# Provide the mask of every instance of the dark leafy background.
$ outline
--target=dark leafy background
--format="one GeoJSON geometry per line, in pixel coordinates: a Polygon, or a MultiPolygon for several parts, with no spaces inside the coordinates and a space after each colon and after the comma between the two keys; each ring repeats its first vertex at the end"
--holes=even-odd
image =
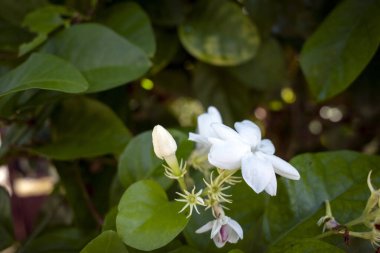
{"type": "MultiPolygon", "coordinates": [[[[315,223],[324,213],[324,201],[330,199],[334,215],[343,223],[359,216],[369,195],[365,177],[372,169],[374,185],[380,186],[380,160],[379,156],[380,128],[380,85],[379,80],[380,2],[376,0],[309,1],[305,0],[132,0],[0,0],[0,160],[10,173],[10,189],[15,189],[15,181],[24,178],[42,178],[53,173],[58,179],[49,195],[26,197],[10,194],[0,186],[0,251],[13,245],[15,252],[143,252],[256,252],[375,252],[368,241],[352,239],[350,246],[345,245],[342,237],[336,236],[322,240],[314,239],[322,231],[315,223]],[[227,214],[238,221],[244,229],[244,239],[236,244],[217,249],[207,235],[194,234],[195,230],[211,219],[210,213],[204,212],[188,220],[177,212],[181,205],[173,202],[177,186],[163,176],[161,161],[153,154],[150,131],[157,123],[169,128],[179,145],[178,156],[186,160],[194,146],[187,139],[187,133],[196,128],[196,116],[212,104],[219,109],[226,124],[245,119],[256,121],[265,135],[275,143],[277,154],[292,163],[300,172],[302,180],[293,182],[279,177],[278,196],[257,195],[243,183],[231,189],[234,201],[227,214]]],[[[202,184],[199,172],[192,171],[194,184],[202,184]]]]}

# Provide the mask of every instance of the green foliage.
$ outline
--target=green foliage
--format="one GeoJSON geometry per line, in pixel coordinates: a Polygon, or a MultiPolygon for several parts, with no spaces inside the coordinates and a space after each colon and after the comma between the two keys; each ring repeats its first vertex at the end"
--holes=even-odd
{"type": "Polygon", "coordinates": [[[1,202],[0,211],[0,239],[1,237],[0,244],[0,250],[2,250],[10,246],[13,242],[14,241],[13,236],[12,222],[11,209],[10,199],[8,193],[4,188],[0,187],[0,204],[1,202]]]}
{"type": "Polygon", "coordinates": [[[149,18],[146,13],[142,10],[140,6],[132,2],[127,3],[123,3],[117,4],[111,7],[104,15],[104,24],[111,28],[121,35],[127,39],[136,46],[144,50],[146,54],[150,57],[154,56],[156,49],[156,44],[151,24],[149,18]]]}
{"type": "Polygon", "coordinates": [[[58,108],[56,108],[55,117],[52,118],[51,142],[45,144],[35,148],[33,150],[48,157],[60,160],[69,160],[84,157],[90,157],[103,154],[116,153],[120,153],[123,148],[126,144],[130,137],[130,134],[121,121],[107,106],[96,100],[83,97],[75,97],[64,100],[58,108]]]}
{"type": "Polygon", "coordinates": [[[305,44],[301,53],[301,65],[308,81],[311,91],[318,101],[322,101],[332,97],[338,94],[348,87],[358,76],[366,66],[375,53],[380,43],[380,5],[378,1],[374,0],[362,1],[348,0],[342,2],[324,21],[318,29],[308,40],[305,44]]]}
{"type": "Polygon", "coordinates": [[[36,54],[31,55],[29,59],[17,68],[7,73],[0,78],[0,95],[3,95],[23,90],[35,88],[53,90],[71,93],[77,93],[85,91],[89,85],[86,80],[76,68],[69,63],[59,58],[52,55],[36,53],[36,54]]]}
{"type": "MultiPolygon", "coordinates": [[[[379,64],[380,5],[378,0],[309,1],[245,0],[154,0],[108,1],[90,0],[0,0],[0,166],[9,170],[15,196],[11,201],[6,191],[0,187],[0,251],[12,245],[21,253],[76,252],[230,253],[253,252],[262,253],[375,252],[369,240],[350,237],[350,245],[346,245],[342,235],[320,236],[322,229],[315,224],[325,213],[324,201],[330,201],[334,217],[343,225],[360,216],[370,193],[365,179],[371,169],[375,189],[380,186],[380,166],[379,139],[378,124],[380,117],[378,74],[379,64]],[[276,146],[276,154],[292,163],[302,175],[298,182],[278,177],[277,197],[255,193],[244,181],[224,190],[231,195],[232,203],[224,203],[226,215],[237,221],[244,231],[244,239],[218,249],[208,233],[197,234],[196,230],[216,217],[199,205],[200,216],[194,211],[191,218],[186,219],[187,211],[179,213],[186,203],[174,201],[181,188],[198,192],[209,178],[210,171],[192,167],[199,161],[206,162],[208,155],[196,157],[199,146],[188,140],[189,132],[196,132],[197,116],[211,105],[217,107],[225,124],[232,126],[234,122],[249,119],[259,124],[264,138],[270,138],[276,146]],[[157,123],[169,129],[178,146],[176,154],[188,171],[181,186],[164,175],[166,162],[157,158],[153,151],[151,130],[157,123]],[[17,196],[16,183],[24,177],[38,180],[47,175],[58,179],[53,191],[39,211],[32,205],[24,210],[18,210],[18,202],[25,199],[17,196]],[[285,99],[285,90],[293,94],[293,101],[285,99]],[[316,104],[308,94],[308,89],[316,100],[325,104],[316,104]],[[329,151],[332,147],[356,151],[329,151]]],[[[373,227],[349,226],[350,231],[367,231],[373,227]]],[[[201,196],[207,199],[206,189],[201,196]]]]}
{"type": "Polygon", "coordinates": [[[118,86],[136,79],[148,71],[151,64],[147,56],[142,50],[108,28],[99,24],[92,24],[90,23],[73,26],[61,32],[48,41],[41,50],[45,52],[51,53],[63,58],[75,65],[83,74],[90,84],[87,92],[95,92],[109,89],[118,86]]]}
{"type": "Polygon", "coordinates": [[[107,231],[103,232],[98,236],[86,245],[81,252],[82,253],[116,253],[114,252],[121,253],[128,253],[128,251],[120,239],[116,232],[112,231],[107,231]]]}
{"type": "Polygon", "coordinates": [[[179,28],[179,36],[184,47],[195,57],[203,61],[211,64],[223,66],[234,65],[247,61],[255,55],[260,41],[257,29],[248,17],[244,16],[238,6],[229,1],[211,0],[213,1],[201,1],[194,8],[183,24],[179,28]]]}
{"type": "Polygon", "coordinates": [[[174,239],[184,228],[188,221],[184,214],[177,213],[181,209],[181,204],[177,202],[169,202],[165,192],[158,184],[150,180],[139,181],[129,187],[121,198],[118,208],[118,213],[116,223],[118,233],[126,244],[141,250],[147,251],[159,248],[165,245],[174,239]]]}

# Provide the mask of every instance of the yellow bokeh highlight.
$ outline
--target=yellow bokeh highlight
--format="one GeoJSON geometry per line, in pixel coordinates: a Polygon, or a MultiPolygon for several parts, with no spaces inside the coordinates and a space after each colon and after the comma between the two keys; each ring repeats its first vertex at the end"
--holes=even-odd
{"type": "Polygon", "coordinates": [[[141,87],[146,90],[152,90],[154,86],[154,84],[152,80],[145,78],[141,80],[141,87]]]}
{"type": "Polygon", "coordinates": [[[284,102],[288,104],[291,104],[295,102],[296,100],[296,96],[294,92],[291,88],[287,87],[288,88],[283,88],[281,91],[281,97],[284,102]]]}

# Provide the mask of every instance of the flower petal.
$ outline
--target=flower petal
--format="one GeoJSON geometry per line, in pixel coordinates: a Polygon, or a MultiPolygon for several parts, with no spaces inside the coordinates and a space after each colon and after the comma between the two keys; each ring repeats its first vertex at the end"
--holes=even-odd
{"type": "Polygon", "coordinates": [[[272,177],[273,172],[273,168],[271,163],[255,154],[251,153],[252,154],[247,155],[242,158],[242,174],[243,178],[250,187],[257,193],[262,192],[269,183],[272,177]]]}
{"type": "Polygon", "coordinates": [[[241,167],[241,160],[243,156],[250,152],[250,147],[242,143],[231,141],[225,141],[218,144],[213,144],[208,155],[208,159],[211,164],[219,168],[224,169],[236,169],[241,167]]]}
{"type": "Polygon", "coordinates": [[[238,239],[239,241],[239,236],[233,229],[229,228],[229,232],[228,230],[229,233],[227,241],[231,243],[237,243],[238,239]]]}
{"type": "Polygon", "coordinates": [[[219,223],[218,220],[214,220],[213,223],[212,231],[211,232],[211,236],[209,237],[213,238],[218,235],[222,226],[223,225],[219,223]]]}
{"type": "Polygon", "coordinates": [[[203,233],[208,231],[212,229],[214,222],[215,221],[211,221],[207,223],[195,231],[195,233],[203,233]]]}
{"type": "Polygon", "coordinates": [[[241,122],[236,122],[234,126],[238,133],[241,135],[245,142],[249,143],[251,146],[256,147],[259,143],[261,139],[261,131],[259,127],[255,124],[249,120],[245,120],[241,122]]]}
{"type": "Polygon", "coordinates": [[[213,240],[215,244],[218,248],[221,248],[225,245],[226,241],[223,242],[220,235],[219,234],[215,236],[214,235],[213,240]]]}
{"type": "Polygon", "coordinates": [[[275,152],[275,148],[272,142],[268,139],[264,139],[259,143],[258,148],[258,150],[266,154],[273,155],[275,152]]]}
{"type": "Polygon", "coordinates": [[[268,161],[269,160],[272,164],[276,173],[284,177],[294,180],[298,180],[300,179],[300,175],[298,171],[290,164],[282,159],[276,156],[272,155],[268,155],[264,154],[264,155],[268,161]]]}
{"type": "Polygon", "coordinates": [[[266,187],[265,190],[269,195],[274,196],[276,195],[277,189],[277,181],[276,176],[273,170],[273,174],[271,179],[269,183],[266,187]]]}
{"type": "Polygon", "coordinates": [[[221,123],[222,121],[220,114],[216,108],[212,106],[208,108],[208,112],[200,115],[197,122],[198,124],[198,131],[200,135],[207,137],[216,137],[216,135],[214,131],[211,126],[212,123],[221,123]]]}
{"type": "Polygon", "coordinates": [[[243,231],[239,223],[234,220],[230,218],[227,224],[229,225],[234,232],[236,232],[236,233],[240,239],[243,239],[243,231]]]}
{"type": "Polygon", "coordinates": [[[243,141],[243,140],[239,134],[236,131],[229,127],[221,123],[213,123],[211,126],[214,130],[217,136],[222,139],[224,140],[243,141]]]}
{"type": "Polygon", "coordinates": [[[192,141],[205,145],[209,145],[209,143],[207,137],[203,136],[199,134],[197,134],[190,132],[189,134],[189,138],[187,138],[191,141],[192,141]]]}

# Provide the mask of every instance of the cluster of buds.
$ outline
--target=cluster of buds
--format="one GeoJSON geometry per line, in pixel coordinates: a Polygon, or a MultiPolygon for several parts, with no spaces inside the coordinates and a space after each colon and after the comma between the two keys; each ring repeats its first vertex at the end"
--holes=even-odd
{"type": "Polygon", "coordinates": [[[344,225],[340,225],[335,219],[332,214],[331,208],[329,203],[330,202],[326,201],[326,215],[320,218],[317,223],[319,226],[323,224],[323,232],[329,230],[336,233],[345,235],[345,240],[348,241],[348,237],[355,237],[364,239],[370,241],[373,246],[379,248],[380,246],[380,189],[375,189],[372,184],[371,179],[371,175],[372,171],[370,171],[368,175],[367,181],[368,187],[371,193],[368,199],[365,207],[361,215],[357,218],[351,221],[344,225]],[[363,225],[369,229],[368,231],[355,231],[350,228],[356,225],[363,225]]]}
{"type": "Polygon", "coordinates": [[[276,174],[295,180],[300,178],[298,171],[291,165],[275,155],[275,147],[269,139],[262,139],[260,128],[252,122],[247,120],[235,123],[235,130],[223,124],[219,111],[214,107],[209,107],[207,112],[198,117],[197,133],[189,133],[189,140],[196,142],[196,147],[188,161],[179,163],[176,155],[177,145],[171,134],[163,127],[159,125],[155,126],[152,133],[153,146],[156,157],[166,161],[164,174],[169,178],[178,181],[181,191],[176,193],[181,197],[175,200],[185,203],[180,212],[189,209],[188,218],[195,212],[200,214],[198,207],[203,206],[206,210],[211,208],[214,219],[195,232],[202,233],[211,230],[211,237],[217,247],[223,247],[226,242],[234,243],[243,238],[243,231],[241,227],[236,221],[225,215],[224,209],[228,209],[225,205],[232,203],[231,195],[226,192],[234,185],[242,181],[234,174],[241,169],[243,180],[257,193],[264,191],[273,197],[277,193],[277,183],[276,174]],[[187,164],[203,173],[204,188],[198,191],[193,185],[191,191],[186,183],[190,177],[187,164]],[[218,175],[214,174],[215,169],[218,175]]]}

